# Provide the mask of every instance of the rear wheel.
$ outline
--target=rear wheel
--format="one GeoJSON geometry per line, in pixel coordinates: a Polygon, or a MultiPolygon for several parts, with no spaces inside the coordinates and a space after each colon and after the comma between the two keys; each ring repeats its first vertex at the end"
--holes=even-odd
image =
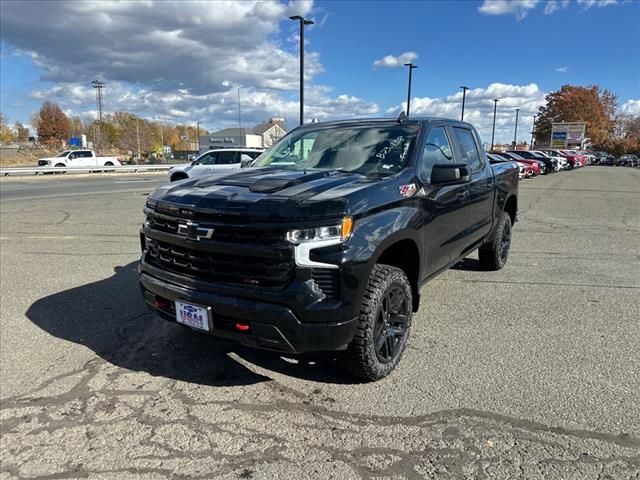
{"type": "Polygon", "coordinates": [[[479,260],[482,267],[486,270],[494,271],[502,269],[506,264],[510,247],[511,239],[511,226],[512,228],[511,217],[504,211],[500,218],[494,237],[490,242],[479,248],[479,260]]]}
{"type": "Polygon", "coordinates": [[[412,290],[405,274],[401,269],[386,265],[376,264],[370,274],[361,307],[355,335],[344,356],[346,368],[355,375],[367,381],[374,381],[383,378],[392,372],[399,362],[407,343],[412,319],[412,290]]]}

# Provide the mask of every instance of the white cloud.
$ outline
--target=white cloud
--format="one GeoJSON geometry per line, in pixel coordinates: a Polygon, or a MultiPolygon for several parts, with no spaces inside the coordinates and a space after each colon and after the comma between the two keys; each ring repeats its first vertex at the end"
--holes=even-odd
{"type": "Polygon", "coordinates": [[[558,67],[554,70],[557,72],[562,73],[566,73],[568,71],[568,67],[566,66],[561,66],[563,67],[558,67]]]}
{"type": "Polygon", "coordinates": [[[577,4],[581,5],[586,9],[593,7],[604,7],[617,4],[619,2],[616,0],[577,0],[577,4]]]}
{"type": "Polygon", "coordinates": [[[378,59],[373,62],[373,66],[377,68],[389,68],[402,67],[406,63],[410,63],[418,58],[418,54],[412,51],[408,51],[401,54],[397,56],[389,55],[384,56],[382,59],[378,59]]]}
{"type": "MultiPolygon", "coordinates": [[[[477,128],[482,139],[486,143],[490,143],[493,118],[494,98],[499,99],[496,116],[496,143],[506,143],[512,141],[514,132],[515,114],[515,108],[519,108],[518,140],[530,141],[533,118],[537,113],[539,107],[545,103],[545,95],[536,84],[522,85],[514,85],[498,83],[493,83],[484,88],[471,89],[466,92],[465,105],[465,120],[471,123],[477,128]]],[[[423,115],[459,119],[461,114],[462,92],[458,91],[454,94],[442,98],[414,97],[411,101],[411,115],[423,115]]],[[[395,116],[402,110],[406,110],[406,101],[401,105],[388,109],[385,114],[395,116]]]]}
{"type": "MultiPolygon", "coordinates": [[[[517,20],[522,20],[527,14],[538,6],[540,0],[485,0],[478,9],[481,13],[489,15],[503,15],[510,14],[516,16],[517,20]]],[[[572,4],[571,0],[547,0],[544,4],[543,14],[550,15],[561,9],[566,9],[572,4]]],[[[619,0],[576,0],[574,4],[580,6],[585,10],[594,7],[604,7],[619,4],[619,0]]]]}
{"type": "Polygon", "coordinates": [[[621,106],[620,109],[621,113],[628,115],[640,115],[640,99],[630,99],[621,106]]]}
{"type": "Polygon", "coordinates": [[[526,17],[529,11],[535,8],[539,0],[484,0],[483,4],[477,8],[480,13],[488,15],[500,15],[511,14],[516,16],[517,20],[521,20],[526,17]]]}
{"type": "MultiPolygon", "coordinates": [[[[169,123],[194,123],[199,120],[204,127],[210,130],[236,125],[238,112],[237,107],[237,87],[223,91],[199,94],[182,89],[167,91],[160,91],[146,88],[132,89],[131,85],[121,82],[111,82],[105,90],[105,110],[107,114],[117,111],[131,111],[144,118],[169,123]]],[[[311,85],[305,90],[305,115],[308,119],[315,118],[322,120],[349,117],[362,117],[374,115],[379,111],[378,105],[358,97],[345,94],[334,95],[331,89],[325,86],[311,85]]],[[[280,92],[247,87],[241,89],[241,107],[243,123],[250,124],[258,123],[272,116],[284,116],[288,121],[290,127],[296,126],[299,104],[296,94],[289,97],[283,96],[280,92]]],[[[40,99],[49,99],[60,103],[68,115],[79,115],[87,120],[97,118],[94,92],[84,85],[69,83],[55,85],[51,89],[32,92],[32,97],[40,99]]]]}
{"type": "MultiPolygon", "coordinates": [[[[29,1],[2,3],[2,41],[10,50],[27,55],[44,70],[44,79],[53,83],[53,87],[32,92],[32,98],[56,100],[65,109],[90,117],[95,115],[95,95],[90,83],[95,77],[105,81],[105,112],[131,111],[147,118],[168,121],[200,121],[213,128],[237,120],[237,87],[241,87],[243,118],[247,123],[258,122],[274,115],[289,117],[294,126],[298,111],[299,65],[298,43],[285,41],[299,29],[288,17],[292,15],[303,15],[324,22],[328,15],[310,0],[286,2],[282,1],[170,2],[149,0],[144,2],[87,2],[67,1],[34,3],[29,1]]],[[[314,84],[314,77],[323,70],[318,53],[308,46],[305,51],[306,114],[321,119],[377,113],[378,106],[363,99],[314,84]]],[[[313,26],[308,27],[306,41],[313,40],[313,26]]]]}

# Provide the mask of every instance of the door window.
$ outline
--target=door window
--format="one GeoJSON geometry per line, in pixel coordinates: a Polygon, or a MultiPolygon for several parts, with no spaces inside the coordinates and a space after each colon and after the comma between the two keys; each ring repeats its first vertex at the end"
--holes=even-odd
{"type": "Polygon", "coordinates": [[[449,140],[444,127],[435,127],[430,130],[425,142],[422,156],[421,169],[423,177],[426,181],[430,181],[430,176],[433,165],[445,163],[453,163],[454,159],[449,140]]]}
{"type": "Polygon", "coordinates": [[[197,165],[211,165],[215,164],[218,158],[218,152],[211,152],[206,154],[205,154],[198,159],[194,164],[197,165]]]}
{"type": "Polygon", "coordinates": [[[223,152],[219,152],[219,157],[217,162],[215,163],[218,165],[228,165],[238,163],[240,162],[237,159],[237,152],[233,151],[221,151],[223,152]]]}
{"type": "Polygon", "coordinates": [[[477,148],[472,131],[466,128],[454,127],[453,130],[461,155],[460,161],[469,165],[473,171],[482,167],[482,161],[477,148]]]}

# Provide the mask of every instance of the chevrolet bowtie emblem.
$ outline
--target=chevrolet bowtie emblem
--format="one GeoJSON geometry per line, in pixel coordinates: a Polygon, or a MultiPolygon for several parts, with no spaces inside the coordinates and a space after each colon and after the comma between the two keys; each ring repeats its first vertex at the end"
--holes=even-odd
{"type": "Polygon", "coordinates": [[[197,222],[187,221],[188,222],[178,224],[177,234],[183,235],[191,239],[198,240],[205,238],[207,239],[211,239],[214,232],[214,228],[201,227],[197,222]]]}

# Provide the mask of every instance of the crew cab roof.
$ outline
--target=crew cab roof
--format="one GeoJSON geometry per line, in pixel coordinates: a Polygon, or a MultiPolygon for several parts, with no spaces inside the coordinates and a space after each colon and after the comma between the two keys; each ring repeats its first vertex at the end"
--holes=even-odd
{"type": "Polygon", "coordinates": [[[369,118],[349,119],[321,122],[307,123],[296,128],[296,129],[311,129],[319,127],[348,126],[353,126],[374,125],[378,124],[385,125],[401,124],[408,125],[420,125],[432,122],[444,122],[448,124],[457,125],[473,128],[471,124],[458,120],[439,117],[427,116],[413,116],[405,117],[401,122],[396,118],[369,118]]]}

